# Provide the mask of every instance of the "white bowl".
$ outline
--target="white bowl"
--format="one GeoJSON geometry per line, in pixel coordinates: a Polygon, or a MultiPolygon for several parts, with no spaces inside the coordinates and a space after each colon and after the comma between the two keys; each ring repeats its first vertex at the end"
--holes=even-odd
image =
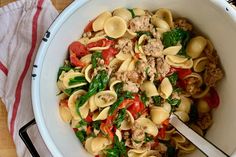
{"type": "MultiPolygon", "coordinates": [[[[67,53],[67,48],[69,44],[80,36],[87,23],[103,11],[108,10],[123,6],[128,8],[139,7],[152,10],[162,7],[170,8],[174,13],[188,18],[212,41],[221,59],[225,72],[225,77],[221,82],[218,88],[221,100],[221,104],[216,110],[213,115],[214,123],[208,132],[206,138],[222,149],[228,154],[232,154],[236,146],[236,113],[235,115],[236,107],[235,95],[236,87],[236,76],[235,72],[236,62],[236,13],[234,9],[223,0],[135,0],[79,0],[74,2],[62,12],[52,25],[46,34],[40,46],[35,62],[33,73],[37,75],[32,79],[32,93],[34,113],[41,134],[48,148],[55,157],[59,157],[63,156],[70,157],[82,157],[89,156],[79,141],[74,134],[73,130],[60,119],[58,108],[58,98],[56,95],[57,89],[56,84],[56,80],[58,68],[62,65],[67,53]]],[[[194,156],[198,157],[202,154],[198,151],[189,156],[194,156]]]]}

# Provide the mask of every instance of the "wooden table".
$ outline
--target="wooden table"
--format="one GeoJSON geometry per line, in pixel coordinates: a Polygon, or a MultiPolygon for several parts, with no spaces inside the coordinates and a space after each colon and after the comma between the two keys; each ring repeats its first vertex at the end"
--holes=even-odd
{"type": "MultiPolygon", "coordinates": [[[[4,105],[0,99],[0,157],[16,157],[17,155],[16,156],[15,146],[9,133],[7,123],[7,114],[6,109],[4,105]]],[[[53,5],[57,8],[58,12],[59,11],[63,10],[66,6],[72,2],[72,0],[52,0],[53,5]]],[[[11,2],[16,1],[14,0],[0,0],[0,7],[5,5],[11,2]]]]}

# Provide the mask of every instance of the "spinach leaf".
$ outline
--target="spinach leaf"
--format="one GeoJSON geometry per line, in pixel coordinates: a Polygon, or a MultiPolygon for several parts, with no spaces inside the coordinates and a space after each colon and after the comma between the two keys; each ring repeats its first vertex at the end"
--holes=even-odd
{"type": "Polygon", "coordinates": [[[121,95],[125,98],[133,99],[134,98],[133,93],[129,91],[126,91],[121,95]]]}
{"type": "Polygon", "coordinates": [[[189,43],[190,37],[190,33],[187,31],[185,31],[181,28],[175,28],[170,31],[163,33],[163,37],[162,42],[165,48],[172,46],[178,45],[176,44],[179,42],[180,42],[182,46],[182,49],[177,53],[180,55],[185,55],[186,57],[186,48],[188,41],[189,43]]]}
{"type": "Polygon", "coordinates": [[[153,96],[152,98],[154,102],[155,107],[156,106],[160,106],[161,104],[161,97],[159,96],[153,96]]]}
{"type": "Polygon", "coordinates": [[[137,32],[137,36],[138,38],[144,34],[148,36],[152,37],[152,33],[148,31],[137,31],[136,34],[137,32]]]}
{"type": "Polygon", "coordinates": [[[147,105],[147,101],[149,100],[145,92],[141,93],[141,100],[146,107],[147,105]]]}
{"type": "Polygon", "coordinates": [[[130,12],[132,16],[132,18],[135,18],[136,16],[133,10],[134,9],[128,9],[130,12]]]}
{"type": "Polygon", "coordinates": [[[98,58],[102,58],[102,55],[100,51],[97,51],[93,52],[91,57],[92,67],[95,68],[98,66],[97,58],[98,60],[98,58]]]}
{"type": "Polygon", "coordinates": [[[76,100],[76,107],[78,114],[79,112],[79,108],[93,95],[100,91],[103,91],[106,87],[108,83],[109,79],[108,73],[104,70],[100,70],[102,71],[99,71],[97,75],[93,78],[89,86],[88,92],[84,95],[80,97],[80,98],[76,100]]]}
{"type": "Polygon", "coordinates": [[[146,134],[145,137],[145,143],[149,142],[154,140],[153,137],[149,136],[146,134]]]}
{"type": "Polygon", "coordinates": [[[109,157],[119,157],[119,150],[117,149],[112,148],[114,149],[107,149],[106,152],[106,156],[109,157]]]}
{"type": "Polygon", "coordinates": [[[108,112],[109,116],[110,114],[111,116],[118,107],[124,100],[124,97],[119,97],[117,101],[114,103],[113,103],[108,112]]]}
{"type": "Polygon", "coordinates": [[[93,121],[92,126],[94,129],[99,130],[100,130],[100,127],[101,121],[99,120],[95,121],[93,121]]]}
{"type": "Polygon", "coordinates": [[[113,123],[116,127],[116,128],[120,128],[122,122],[124,121],[126,113],[126,108],[124,108],[120,110],[118,115],[116,119],[115,119],[113,123]]]}
{"type": "Polygon", "coordinates": [[[76,126],[76,128],[80,128],[84,126],[87,126],[87,122],[83,120],[81,120],[76,126]]]}
{"type": "Polygon", "coordinates": [[[82,144],[86,139],[87,135],[86,136],[86,131],[85,130],[81,130],[76,132],[76,136],[78,137],[82,144]]]}
{"type": "Polygon", "coordinates": [[[122,91],[123,85],[122,83],[118,83],[114,85],[114,89],[118,96],[119,95],[120,95],[122,91]]]}
{"type": "Polygon", "coordinates": [[[79,87],[66,89],[65,88],[64,93],[70,96],[71,95],[76,91],[84,88],[84,86],[81,86],[79,87]]]}
{"type": "Polygon", "coordinates": [[[65,65],[61,67],[60,67],[57,74],[57,82],[60,76],[63,71],[67,72],[72,69],[74,68],[70,65],[65,65]]]}
{"type": "Polygon", "coordinates": [[[175,71],[172,75],[168,76],[168,78],[170,82],[172,85],[173,86],[175,86],[178,79],[178,75],[175,71]]]}
{"type": "Polygon", "coordinates": [[[177,98],[172,99],[170,96],[167,100],[167,101],[170,105],[178,107],[181,102],[181,99],[175,99],[177,98]]]}
{"type": "Polygon", "coordinates": [[[114,144],[113,148],[108,149],[106,150],[107,156],[112,157],[128,157],[127,154],[125,143],[122,141],[120,142],[116,134],[114,137],[114,144]]]}
{"type": "Polygon", "coordinates": [[[85,77],[81,76],[77,76],[75,77],[70,79],[68,83],[70,85],[74,85],[80,83],[87,83],[87,79],[86,81],[85,77]]]}
{"type": "Polygon", "coordinates": [[[181,93],[179,92],[183,91],[183,89],[179,87],[173,87],[173,92],[181,93]]]}

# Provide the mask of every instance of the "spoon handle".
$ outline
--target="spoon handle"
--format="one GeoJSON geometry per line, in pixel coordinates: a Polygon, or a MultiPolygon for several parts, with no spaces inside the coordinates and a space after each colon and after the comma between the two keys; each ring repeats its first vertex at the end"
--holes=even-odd
{"type": "Polygon", "coordinates": [[[210,157],[229,157],[229,155],[228,155],[220,149],[213,144],[208,141],[201,136],[195,132],[190,128],[183,122],[174,114],[171,114],[170,119],[170,124],[174,127],[175,127],[177,131],[178,131],[190,141],[197,147],[206,155],[210,157]]]}

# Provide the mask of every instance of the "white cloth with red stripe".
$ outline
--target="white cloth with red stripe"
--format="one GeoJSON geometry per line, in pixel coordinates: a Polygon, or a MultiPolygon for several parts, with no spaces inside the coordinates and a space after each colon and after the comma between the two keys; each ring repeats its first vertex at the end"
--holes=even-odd
{"type": "MultiPolygon", "coordinates": [[[[10,132],[16,145],[17,153],[19,157],[27,157],[31,156],[24,144],[19,136],[19,129],[34,118],[31,101],[31,75],[32,67],[37,50],[43,36],[46,31],[58,14],[58,13],[52,4],[50,0],[20,0],[15,2],[14,2],[0,8],[0,96],[5,105],[8,112],[8,124],[10,132]]],[[[36,124],[28,131],[33,143],[41,156],[46,157],[51,156],[44,143],[39,133],[36,124]]]]}

